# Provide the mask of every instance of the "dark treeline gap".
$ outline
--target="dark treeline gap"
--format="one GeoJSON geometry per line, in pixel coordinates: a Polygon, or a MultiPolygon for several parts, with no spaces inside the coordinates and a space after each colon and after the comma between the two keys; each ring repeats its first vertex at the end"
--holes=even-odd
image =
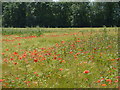
{"type": "Polygon", "coordinates": [[[2,21],[3,27],[37,27],[35,26],[44,27],[101,27],[105,25],[110,27],[113,26],[120,26],[119,21],[120,23],[120,4],[116,2],[3,2],[2,5],[2,21]]]}

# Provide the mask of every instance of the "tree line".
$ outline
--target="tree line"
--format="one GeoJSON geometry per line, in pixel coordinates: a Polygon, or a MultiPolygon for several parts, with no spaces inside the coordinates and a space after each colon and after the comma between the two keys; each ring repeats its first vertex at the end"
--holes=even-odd
{"type": "Polygon", "coordinates": [[[2,5],[2,26],[5,27],[37,27],[35,26],[44,27],[96,27],[109,26],[109,27],[114,26],[120,26],[119,21],[120,23],[120,4],[117,2],[3,2],[2,5]]]}

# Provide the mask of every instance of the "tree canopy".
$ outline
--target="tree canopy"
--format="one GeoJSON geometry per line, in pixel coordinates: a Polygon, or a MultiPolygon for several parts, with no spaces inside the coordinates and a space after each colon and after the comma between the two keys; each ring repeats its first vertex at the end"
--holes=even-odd
{"type": "Polygon", "coordinates": [[[2,21],[3,27],[37,27],[35,26],[44,27],[100,27],[105,25],[110,27],[113,26],[120,26],[119,21],[120,23],[120,4],[117,2],[3,2],[2,5],[2,21]]]}

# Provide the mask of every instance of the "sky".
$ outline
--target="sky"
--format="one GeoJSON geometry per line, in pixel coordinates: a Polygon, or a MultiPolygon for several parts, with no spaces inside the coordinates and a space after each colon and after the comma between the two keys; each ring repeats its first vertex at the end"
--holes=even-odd
{"type": "Polygon", "coordinates": [[[52,0],[56,2],[60,0],[52,0]]]}
{"type": "MultiPolygon", "coordinates": [[[[56,2],[60,0],[52,0],[56,2]]],[[[90,0],[92,2],[95,0],[90,0]]]]}

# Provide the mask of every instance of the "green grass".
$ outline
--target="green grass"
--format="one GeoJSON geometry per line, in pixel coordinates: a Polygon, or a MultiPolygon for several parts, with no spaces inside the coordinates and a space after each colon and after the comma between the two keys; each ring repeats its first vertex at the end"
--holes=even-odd
{"type": "Polygon", "coordinates": [[[3,28],[4,34],[2,40],[3,38],[2,44],[3,42],[3,49],[2,54],[3,52],[3,62],[2,66],[3,72],[2,71],[4,81],[3,82],[3,87],[20,88],[117,88],[118,86],[117,78],[118,74],[118,69],[117,65],[118,55],[117,36],[118,28],[3,28]],[[88,73],[84,73],[85,69],[91,71],[88,73]],[[41,35],[38,35],[38,31],[40,31],[41,35]],[[31,35],[35,36],[37,37],[30,37],[31,35]],[[17,37],[21,37],[21,39],[19,38],[15,38],[17,37]],[[30,34],[28,33],[33,32],[30,34]],[[5,35],[10,35],[8,36],[5,35]],[[23,37],[28,37],[26,38],[23,37]]]}

